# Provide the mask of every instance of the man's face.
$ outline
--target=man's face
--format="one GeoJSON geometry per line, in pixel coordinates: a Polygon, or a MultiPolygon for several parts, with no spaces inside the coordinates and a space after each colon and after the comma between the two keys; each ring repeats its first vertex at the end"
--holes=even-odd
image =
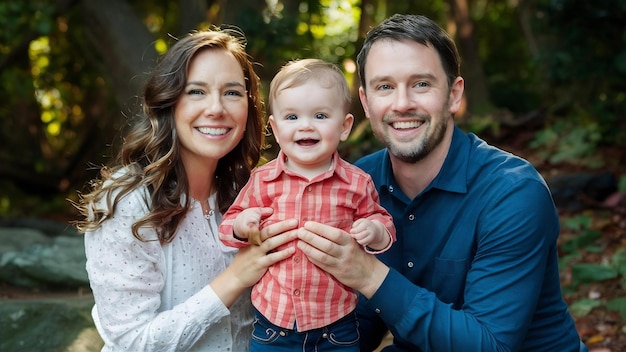
{"type": "Polygon", "coordinates": [[[370,121],[374,134],[389,150],[393,156],[405,162],[413,163],[421,160],[440,144],[444,137],[450,119],[459,107],[463,89],[462,79],[458,77],[450,90],[438,53],[431,47],[407,40],[400,41],[383,39],[374,43],[370,50],[364,67],[365,77],[365,87],[361,87],[359,91],[361,100],[366,116],[370,121]]]}

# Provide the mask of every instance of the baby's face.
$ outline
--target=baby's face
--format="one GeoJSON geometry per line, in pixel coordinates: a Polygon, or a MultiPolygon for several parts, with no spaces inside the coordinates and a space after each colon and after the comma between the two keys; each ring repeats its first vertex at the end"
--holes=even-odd
{"type": "Polygon", "coordinates": [[[313,171],[317,174],[324,172],[329,168],[332,156],[341,141],[345,141],[349,135],[353,121],[353,116],[345,111],[342,95],[333,87],[325,87],[316,80],[312,79],[306,83],[280,91],[272,103],[273,113],[270,117],[270,123],[277,142],[287,157],[287,167],[296,172],[301,172],[307,170],[306,175],[313,171]]]}

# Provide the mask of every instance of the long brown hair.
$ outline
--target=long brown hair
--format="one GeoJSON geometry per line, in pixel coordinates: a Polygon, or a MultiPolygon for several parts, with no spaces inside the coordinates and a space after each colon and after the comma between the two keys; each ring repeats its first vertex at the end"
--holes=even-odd
{"type": "Polygon", "coordinates": [[[254,70],[252,60],[245,50],[246,41],[241,33],[232,29],[215,29],[194,32],[177,41],[161,58],[144,88],[142,112],[137,115],[126,136],[116,161],[112,166],[101,168],[100,177],[90,182],[91,192],[80,196],[79,202],[73,204],[85,219],[73,223],[80,232],[94,231],[113,214],[120,199],[141,186],[145,186],[150,194],[146,201],[149,213],[132,225],[133,235],[140,240],[139,227],[154,227],[162,244],[171,241],[180,222],[190,207],[190,198],[185,170],[179,156],[179,142],[177,138],[173,115],[175,104],[183,93],[191,60],[201,50],[226,50],[233,54],[240,64],[244,74],[248,99],[248,116],[244,136],[234,149],[218,161],[214,180],[219,211],[225,212],[248,179],[252,168],[256,166],[260,158],[263,139],[263,112],[259,79],[254,70]]]}

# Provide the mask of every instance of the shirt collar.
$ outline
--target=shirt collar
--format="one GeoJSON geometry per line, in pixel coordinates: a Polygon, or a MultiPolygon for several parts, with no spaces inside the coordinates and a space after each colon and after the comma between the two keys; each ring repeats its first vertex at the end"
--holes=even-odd
{"type": "Polygon", "coordinates": [[[439,173],[431,183],[428,188],[436,188],[451,192],[462,193],[467,193],[467,179],[470,154],[470,141],[467,135],[459,127],[455,125],[449,150],[443,165],[439,173]]]}
{"type": "MultiPolygon", "coordinates": [[[[450,147],[448,153],[440,171],[435,178],[424,191],[435,188],[451,192],[462,193],[467,193],[467,180],[469,159],[470,147],[470,142],[468,136],[455,124],[450,147]]],[[[382,176],[382,182],[381,187],[396,186],[392,170],[388,149],[386,154],[382,161],[382,170],[387,170],[382,176]]]]}
{"type": "MultiPolygon", "coordinates": [[[[276,180],[283,172],[290,175],[296,175],[286,169],[286,160],[287,156],[280,149],[278,156],[276,157],[274,165],[271,170],[263,180],[269,182],[276,180]]],[[[329,177],[335,173],[341,180],[345,182],[350,182],[345,169],[340,163],[340,159],[341,160],[337,151],[335,151],[332,156],[331,166],[328,171],[321,175],[315,178],[321,177],[324,179],[329,177]]]]}

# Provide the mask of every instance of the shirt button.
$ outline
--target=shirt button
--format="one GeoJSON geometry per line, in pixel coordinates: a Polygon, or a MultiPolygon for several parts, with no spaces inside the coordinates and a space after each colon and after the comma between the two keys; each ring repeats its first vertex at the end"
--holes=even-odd
{"type": "Polygon", "coordinates": [[[294,262],[296,263],[300,263],[300,257],[298,256],[294,256],[294,262]]]}
{"type": "Polygon", "coordinates": [[[414,263],[412,262],[408,262],[407,265],[409,268],[413,268],[414,267],[414,263]]]}
{"type": "Polygon", "coordinates": [[[299,296],[300,295],[300,291],[297,289],[295,289],[293,293],[295,296],[299,296]]]}
{"type": "Polygon", "coordinates": [[[388,188],[389,193],[390,192],[393,192],[394,190],[393,186],[390,185],[388,188]]]}
{"type": "Polygon", "coordinates": [[[409,220],[412,221],[416,218],[415,217],[413,214],[410,214],[408,217],[409,220]]]}
{"type": "Polygon", "coordinates": [[[310,192],[312,191],[312,187],[310,185],[307,190],[310,192]]]}
{"type": "Polygon", "coordinates": [[[375,313],[380,314],[380,312],[381,312],[379,308],[376,308],[375,311],[375,313]]]}

